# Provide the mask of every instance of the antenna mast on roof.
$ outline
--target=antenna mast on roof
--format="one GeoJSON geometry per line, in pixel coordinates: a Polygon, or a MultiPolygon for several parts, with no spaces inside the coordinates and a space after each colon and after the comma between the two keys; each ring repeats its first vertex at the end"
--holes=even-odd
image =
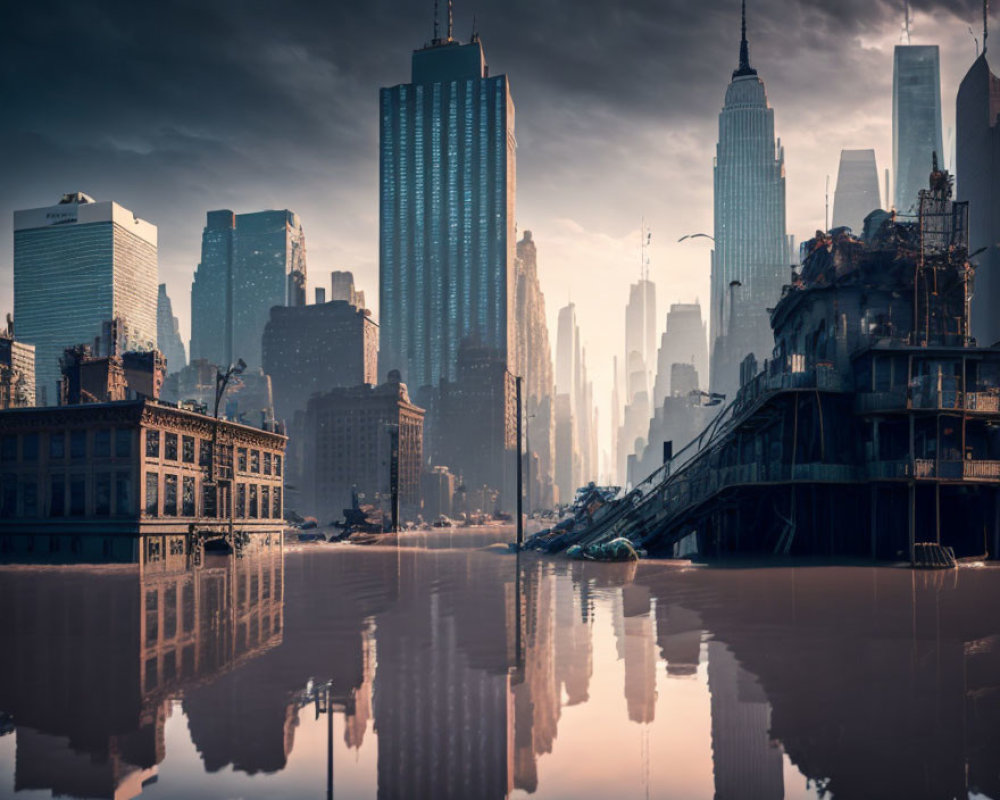
{"type": "Polygon", "coordinates": [[[911,45],[910,24],[910,12],[908,0],[904,0],[904,28],[905,42],[907,45],[911,45]]]}
{"type": "Polygon", "coordinates": [[[453,40],[453,0],[448,0],[448,22],[447,41],[450,42],[453,40]]]}
{"type": "Polygon", "coordinates": [[[439,0],[434,0],[434,9],[433,32],[433,38],[432,43],[437,45],[440,41],[439,36],[439,0]]]}

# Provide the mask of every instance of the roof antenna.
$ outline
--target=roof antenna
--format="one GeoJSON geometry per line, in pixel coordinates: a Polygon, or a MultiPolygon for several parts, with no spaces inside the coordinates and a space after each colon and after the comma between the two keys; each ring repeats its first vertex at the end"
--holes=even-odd
{"type": "Polygon", "coordinates": [[[434,0],[434,11],[433,34],[432,44],[440,44],[439,31],[439,0],[434,0]]]}
{"type": "Polygon", "coordinates": [[[906,45],[911,45],[910,19],[910,12],[908,0],[904,0],[904,32],[906,45]]]}
{"type": "Polygon", "coordinates": [[[478,41],[478,37],[476,17],[474,13],[473,17],[472,28],[472,32],[470,41],[474,42],[478,41]]]}
{"type": "Polygon", "coordinates": [[[448,0],[448,30],[447,41],[450,42],[453,40],[453,0],[448,0]]]}

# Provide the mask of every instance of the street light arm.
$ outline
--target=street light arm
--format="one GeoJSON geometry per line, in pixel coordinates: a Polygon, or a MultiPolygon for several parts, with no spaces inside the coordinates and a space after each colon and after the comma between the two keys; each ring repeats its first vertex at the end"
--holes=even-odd
{"type": "Polygon", "coordinates": [[[715,237],[705,233],[696,233],[694,234],[688,234],[683,236],[676,241],[679,243],[689,239],[701,238],[705,238],[715,242],[715,237]]]}

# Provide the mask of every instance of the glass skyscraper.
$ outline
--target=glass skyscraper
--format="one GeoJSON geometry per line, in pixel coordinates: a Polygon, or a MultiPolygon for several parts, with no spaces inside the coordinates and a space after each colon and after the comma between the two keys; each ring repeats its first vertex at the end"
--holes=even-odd
{"type": "Polygon", "coordinates": [[[102,323],[118,317],[123,321],[126,345],[134,349],[151,349],[157,346],[157,296],[158,288],[157,227],[111,201],[95,202],[82,192],[65,195],[56,206],[14,211],[14,312],[19,340],[35,345],[36,398],[39,405],[58,403],[59,362],[65,348],[92,343],[102,332],[102,323]]]}
{"type": "Polygon", "coordinates": [[[732,399],[738,384],[739,366],[746,355],[753,354],[760,363],[774,348],[767,309],[776,303],[788,274],[786,236],[784,154],[779,142],[775,143],[773,109],[769,108],[764,84],[750,65],[744,4],[743,27],[739,67],[733,74],[719,119],[719,137],[714,175],[714,202],[715,248],[712,258],[710,326],[712,346],[711,389],[732,399]]]}
{"type": "Polygon", "coordinates": [[[895,187],[894,202],[897,213],[916,216],[919,190],[926,188],[932,165],[932,157],[935,151],[941,164],[944,158],[942,139],[939,52],[937,45],[897,45],[894,52],[893,95],[893,164],[895,187]]]}
{"type": "Polygon", "coordinates": [[[459,343],[469,337],[505,358],[512,353],[515,167],[514,108],[506,75],[490,76],[480,40],[461,45],[450,37],[413,52],[411,82],[380,90],[380,374],[397,367],[410,387],[437,386],[441,378],[455,380],[459,343]]]}
{"type": "Polygon", "coordinates": [[[202,256],[195,273],[191,294],[192,312],[191,359],[206,359],[217,365],[226,366],[242,358],[252,370],[260,367],[262,358],[262,336],[273,306],[305,306],[306,253],[304,232],[298,215],[286,209],[236,215],[228,209],[208,212],[202,240],[202,256]]]}

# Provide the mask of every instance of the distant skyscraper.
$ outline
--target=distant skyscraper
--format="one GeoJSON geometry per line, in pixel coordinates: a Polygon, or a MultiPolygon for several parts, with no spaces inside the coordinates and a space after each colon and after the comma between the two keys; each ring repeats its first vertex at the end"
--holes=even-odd
{"type": "Polygon", "coordinates": [[[448,35],[413,53],[411,82],[380,90],[380,373],[398,367],[412,390],[456,377],[458,344],[470,336],[505,358],[513,355],[511,315],[513,310],[515,163],[514,108],[506,75],[490,76],[479,37],[464,45],[452,39],[450,25],[448,35]]]}
{"type": "Polygon", "coordinates": [[[895,208],[900,214],[915,215],[919,190],[926,188],[931,168],[932,154],[936,152],[942,164],[945,155],[943,151],[940,88],[939,50],[937,46],[917,45],[897,45],[894,54],[893,95],[893,164],[895,187],[895,208]]]}
{"type": "Polygon", "coordinates": [[[972,254],[985,248],[976,258],[975,293],[971,306],[971,332],[981,345],[989,346],[1000,341],[1000,207],[1000,193],[997,188],[1000,181],[1000,78],[993,74],[984,52],[974,63],[962,81],[957,95],[956,138],[957,193],[960,200],[969,201],[969,249],[972,254]]]}
{"type": "Polygon", "coordinates": [[[627,364],[634,360],[632,353],[636,353],[641,361],[644,375],[639,385],[632,381],[639,379],[639,375],[628,374],[628,397],[629,403],[637,392],[648,390],[649,375],[656,350],[656,287],[652,281],[643,278],[630,286],[629,302],[626,307],[625,353],[627,364]]]}
{"type": "Polygon", "coordinates": [[[714,184],[715,249],[713,253],[711,287],[712,390],[732,395],[738,386],[739,364],[748,353],[761,360],[769,354],[773,345],[767,308],[776,304],[786,275],[785,196],[784,157],[780,142],[775,143],[773,109],[769,108],[764,84],[750,65],[744,2],[740,63],[728,88],[720,118],[714,184]]]}
{"type": "Polygon", "coordinates": [[[578,415],[583,412],[579,407],[579,387],[581,383],[581,350],[574,303],[570,303],[560,310],[558,317],[555,392],[555,481],[558,488],[560,504],[572,502],[580,478],[581,468],[578,415]]]}
{"type": "Polygon", "coordinates": [[[702,320],[700,303],[686,304],[671,304],[666,320],[666,328],[662,336],[657,358],[657,369],[653,395],[653,411],[659,409],[665,399],[678,391],[672,384],[671,377],[673,364],[693,365],[700,382],[705,381],[708,375],[708,354],[705,324],[702,320]]]}
{"type": "Polygon", "coordinates": [[[873,149],[846,150],[841,150],[841,155],[834,198],[833,219],[833,228],[848,226],[857,234],[862,234],[864,218],[872,211],[881,208],[881,203],[875,153],[873,149]]]}
{"type": "Polygon", "coordinates": [[[7,329],[0,331],[0,409],[35,406],[36,401],[35,368],[35,346],[14,339],[13,325],[8,325],[7,329]]]}
{"type": "Polygon", "coordinates": [[[157,226],[136,217],[132,212],[111,201],[97,202],[83,193],[66,194],[56,206],[14,212],[14,302],[18,339],[35,346],[36,399],[39,405],[54,404],[58,401],[59,361],[66,347],[93,342],[101,333],[104,321],[120,318],[129,348],[151,350],[157,345],[157,226]]]}
{"type": "Polygon", "coordinates": [[[539,473],[527,476],[533,484],[539,484],[540,492],[532,491],[530,499],[533,507],[552,508],[553,462],[553,446],[554,379],[549,334],[546,318],[545,301],[539,282],[536,245],[530,231],[525,231],[517,246],[515,266],[515,374],[524,377],[524,399],[528,439],[526,445],[533,452],[538,454],[539,473]]]}
{"type": "Polygon", "coordinates": [[[168,370],[174,372],[184,368],[187,363],[185,348],[179,332],[179,326],[178,321],[172,310],[172,304],[166,290],[166,284],[160,284],[157,303],[157,332],[158,348],[166,358],[168,370]]]}
{"type": "Polygon", "coordinates": [[[237,215],[229,210],[208,211],[202,242],[202,256],[192,284],[192,315],[191,359],[203,358],[220,365],[227,365],[241,358],[252,368],[261,366],[261,337],[273,306],[296,306],[305,305],[306,256],[304,232],[298,216],[289,210],[267,211],[237,215]]]}

